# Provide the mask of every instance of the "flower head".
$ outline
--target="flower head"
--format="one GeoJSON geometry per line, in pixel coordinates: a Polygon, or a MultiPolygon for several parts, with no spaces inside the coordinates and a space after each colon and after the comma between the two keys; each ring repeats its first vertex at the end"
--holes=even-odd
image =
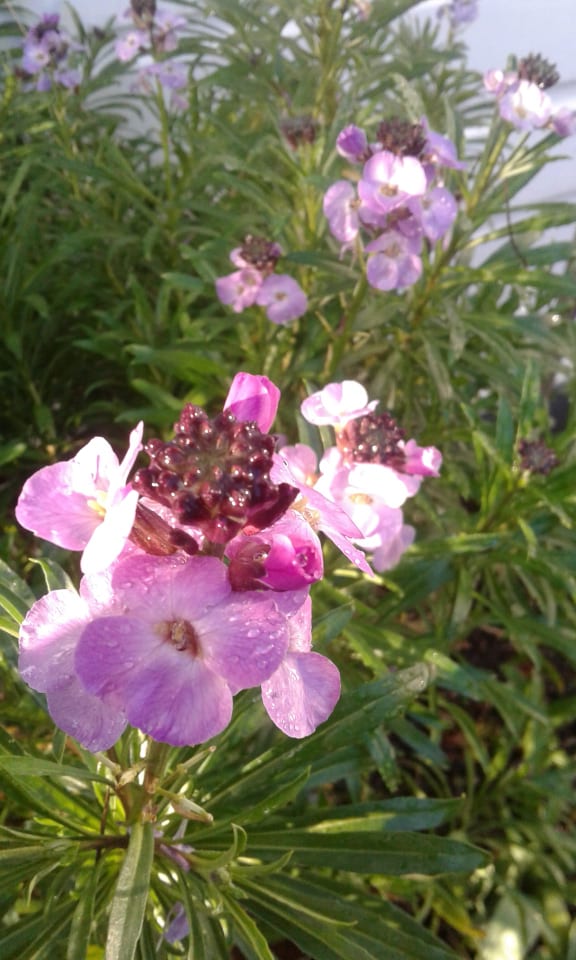
{"type": "Polygon", "coordinates": [[[255,303],[265,308],[268,319],[277,324],[284,325],[302,316],[308,308],[308,301],[306,296],[297,281],[287,275],[279,275],[275,274],[265,278],[256,295],[255,303]]]}
{"type": "Polygon", "coordinates": [[[75,651],[75,670],[85,690],[99,698],[114,695],[123,705],[129,722],[158,740],[175,745],[193,745],[209,739],[225,728],[231,717],[233,691],[261,684],[279,667],[288,646],[288,617],[276,595],[266,592],[232,593],[225,564],[213,557],[154,557],[132,556],[116,566],[112,578],[114,592],[123,610],[122,615],[98,617],[85,626],[75,651]]]}
{"type": "Polygon", "coordinates": [[[138,494],[126,480],[142,446],[141,442],[143,427],[141,422],[131,433],[129,448],[121,464],[106,439],[95,437],[70,460],[44,467],[31,476],[24,485],[16,507],[16,518],[20,524],[40,537],[67,549],[83,551],[81,565],[84,573],[104,569],[118,556],[129,536],[135,516],[138,494]]]}
{"type": "Polygon", "coordinates": [[[337,427],[342,427],[350,421],[373,411],[377,405],[379,401],[368,401],[368,395],[363,385],[355,381],[346,380],[339,383],[332,383],[327,385],[323,389],[312,394],[301,403],[301,415],[310,423],[318,425],[328,424],[337,427]]]}

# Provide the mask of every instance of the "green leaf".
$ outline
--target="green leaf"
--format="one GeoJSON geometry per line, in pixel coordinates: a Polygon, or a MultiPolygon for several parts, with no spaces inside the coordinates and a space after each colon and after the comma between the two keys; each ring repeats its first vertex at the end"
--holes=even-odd
{"type": "Polygon", "coordinates": [[[73,917],[67,947],[66,960],[85,960],[89,944],[95,900],[103,860],[97,860],[93,868],[89,870],[87,879],[81,891],[73,917]]]}
{"type": "Polygon", "coordinates": [[[131,829],[129,845],[120,872],[111,908],[106,947],[106,960],[133,960],[142,928],[149,894],[151,868],[154,854],[154,832],[152,824],[136,822],[131,829]]]}
{"type": "Polygon", "coordinates": [[[253,920],[242,908],[233,897],[224,897],[225,906],[233,921],[235,937],[246,960],[275,960],[264,937],[253,920]]]}
{"type": "Polygon", "coordinates": [[[62,567],[54,561],[46,558],[40,558],[38,559],[32,558],[32,562],[38,565],[42,570],[48,591],[63,589],[71,590],[75,592],[75,587],[71,579],[62,567]]]}
{"type": "Polygon", "coordinates": [[[399,834],[366,831],[352,832],[342,830],[335,834],[296,830],[285,832],[251,832],[249,847],[250,855],[265,858],[276,857],[283,851],[291,850],[293,854],[291,862],[294,866],[321,867],[367,874],[380,874],[394,876],[409,874],[433,875],[447,873],[470,872],[485,863],[485,855],[478,848],[456,841],[435,836],[408,832],[399,834]]]}
{"type": "Polygon", "coordinates": [[[26,756],[0,756],[0,767],[5,769],[14,776],[21,777],[48,777],[67,778],[78,780],[96,781],[114,787],[114,783],[105,777],[81,767],[59,764],[49,761],[26,756]]]}

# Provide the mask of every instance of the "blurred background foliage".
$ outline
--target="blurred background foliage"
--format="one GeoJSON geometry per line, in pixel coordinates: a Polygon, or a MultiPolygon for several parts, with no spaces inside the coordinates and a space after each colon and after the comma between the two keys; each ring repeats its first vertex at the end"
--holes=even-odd
{"type": "MultiPolygon", "coordinates": [[[[197,856],[191,872],[160,854],[137,954],[256,960],[309,958],[576,960],[576,839],[573,802],[576,725],[574,361],[576,285],[573,243],[551,238],[550,229],[575,223],[575,207],[568,204],[523,205],[521,190],[561,149],[553,134],[519,138],[480,96],[480,78],[467,71],[464,45],[437,23],[403,17],[413,0],[376,0],[365,19],[353,3],[219,0],[180,4],[189,28],[177,51],[191,62],[188,110],[171,114],[162,98],[135,92],[113,53],[114,24],[87,32],[75,21],[86,73],[77,91],[32,92],[18,76],[19,46],[4,52],[0,118],[0,466],[3,674],[0,774],[4,791],[0,861],[3,957],[102,957],[108,904],[126,842],[111,789],[95,759],[54,732],[40,701],[17,678],[14,645],[18,621],[42,587],[39,554],[49,586],[59,583],[64,554],[17,531],[12,511],[23,480],[40,465],[69,457],[94,434],[103,433],[120,450],[133,423],[143,417],[152,436],[168,431],[185,399],[218,411],[236,370],[267,374],[283,391],[278,431],[310,443],[310,430],[295,411],[308,392],[334,380],[359,379],[421,444],[435,444],[445,455],[441,479],[428,482],[406,511],[418,538],[397,568],[368,581],[327,553],[328,577],[313,589],[316,645],[339,664],[346,692],[339,712],[309,740],[295,744],[272,731],[248,693],[240,696],[233,724],[219,740],[216,755],[189,756],[194,800],[214,814],[214,826],[190,821],[185,837],[197,856]],[[371,131],[390,114],[428,123],[454,140],[468,170],[448,171],[447,184],[459,198],[461,214],[447,244],[432,251],[421,281],[401,295],[368,290],[359,264],[340,255],[322,216],[322,194],[343,168],[334,148],[337,132],[352,121],[371,131]],[[249,232],[278,242],[311,303],[307,317],[286,328],[274,327],[256,308],[234,316],[214,297],[214,278],[230,270],[228,254],[249,232]],[[170,917],[181,903],[193,925],[189,948],[159,943],[158,916],[170,917]],[[306,126],[314,130],[313,142],[291,143],[306,126]],[[110,852],[93,843],[106,826],[110,852]],[[556,465],[542,470],[543,449],[556,465]]],[[[8,4],[3,36],[14,41],[30,20],[8,4]]],[[[138,744],[128,741],[118,762],[134,763],[138,744]]],[[[164,837],[177,843],[178,818],[173,817],[164,837]]]]}

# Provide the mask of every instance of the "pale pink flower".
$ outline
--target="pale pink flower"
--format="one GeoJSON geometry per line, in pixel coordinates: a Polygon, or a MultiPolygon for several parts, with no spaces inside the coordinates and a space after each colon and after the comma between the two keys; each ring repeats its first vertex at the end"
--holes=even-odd
{"type": "Polygon", "coordinates": [[[504,93],[499,102],[499,111],[502,118],[510,122],[518,129],[527,131],[545,126],[548,122],[552,114],[552,103],[549,96],[534,83],[526,80],[520,80],[516,86],[504,93]]]}
{"type": "Polygon", "coordinates": [[[70,460],[43,467],[25,482],[16,509],[16,518],[20,524],[42,538],[67,549],[83,551],[81,566],[84,573],[104,569],[119,555],[129,536],[135,516],[138,494],[126,480],[142,447],[143,424],[140,423],[130,434],[129,448],[121,464],[107,441],[100,437],[94,438],[70,460]]]}
{"type": "Polygon", "coordinates": [[[297,281],[288,275],[282,275],[272,274],[264,279],[256,295],[255,302],[260,306],[264,307],[269,320],[279,325],[284,325],[302,316],[308,308],[308,301],[306,296],[297,281]]]}
{"type": "Polygon", "coordinates": [[[254,304],[262,283],[262,276],[257,270],[246,267],[225,276],[216,279],[215,284],[217,296],[222,303],[231,307],[233,311],[239,313],[248,307],[254,304]]]}
{"type": "Polygon", "coordinates": [[[379,401],[368,401],[368,395],[363,385],[355,381],[346,380],[339,383],[332,383],[307,397],[301,405],[302,416],[310,423],[317,425],[331,425],[335,427],[342,427],[352,420],[373,412],[379,401]]]}

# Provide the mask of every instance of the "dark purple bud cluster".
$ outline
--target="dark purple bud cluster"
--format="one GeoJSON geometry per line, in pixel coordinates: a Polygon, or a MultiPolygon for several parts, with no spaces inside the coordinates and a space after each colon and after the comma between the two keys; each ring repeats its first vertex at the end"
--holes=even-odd
{"type": "Polygon", "coordinates": [[[152,25],[156,12],[156,0],[131,0],[130,5],[134,20],[137,26],[146,29],[152,25]]]}
{"type": "Polygon", "coordinates": [[[542,440],[534,441],[520,440],[518,447],[518,451],[520,455],[520,465],[523,470],[546,475],[559,465],[559,461],[555,452],[545,445],[542,440]]]}
{"type": "Polygon", "coordinates": [[[276,243],[268,241],[265,237],[259,237],[248,234],[245,238],[240,250],[241,257],[254,268],[266,276],[274,271],[276,264],[282,253],[280,246],[276,243]]]}
{"type": "Polygon", "coordinates": [[[308,144],[313,144],[316,139],[318,128],[317,122],[309,115],[304,116],[284,119],[280,125],[281,132],[292,149],[297,150],[302,146],[308,144]]]}
{"type": "Polygon", "coordinates": [[[211,420],[199,406],[187,404],[175,426],[175,436],[172,441],[150,440],[144,448],[151,461],[150,466],[137,471],[132,484],[140,494],[168,508],[178,524],[195,528],[211,543],[221,545],[230,541],[247,525],[258,530],[269,525],[283,515],[299,492],[287,483],[276,485],[270,479],[275,443],[274,436],[262,433],[255,422],[238,421],[232,413],[225,411],[211,420]]]}
{"type": "Polygon", "coordinates": [[[372,413],[350,421],[346,425],[337,435],[337,445],[345,463],[373,463],[387,465],[401,472],[405,462],[405,455],[400,444],[404,439],[405,434],[388,412],[380,414],[372,413]]]}
{"type": "Polygon", "coordinates": [[[544,90],[550,88],[558,82],[560,77],[555,65],[540,55],[529,54],[528,56],[520,60],[518,64],[518,76],[520,80],[526,80],[537,85],[540,89],[544,90]]]}
{"type": "Polygon", "coordinates": [[[418,158],[422,157],[426,149],[427,139],[424,129],[421,124],[409,122],[398,117],[394,117],[384,121],[380,124],[376,133],[376,138],[383,149],[399,156],[410,156],[418,158]]]}

